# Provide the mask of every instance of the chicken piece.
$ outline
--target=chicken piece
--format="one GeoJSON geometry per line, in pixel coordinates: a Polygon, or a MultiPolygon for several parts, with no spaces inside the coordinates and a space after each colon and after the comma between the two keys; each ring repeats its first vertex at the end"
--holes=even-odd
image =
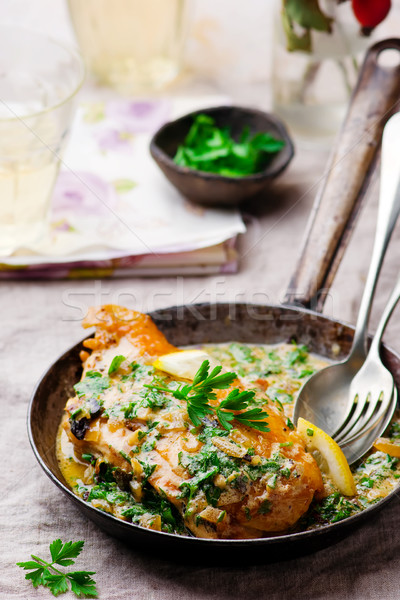
{"type": "MultiPolygon", "coordinates": [[[[149,484],[159,494],[170,501],[183,517],[184,524],[195,536],[211,538],[252,538],[286,530],[292,527],[307,510],[315,494],[323,490],[321,474],[313,457],[306,452],[301,440],[278,406],[259,393],[256,399],[263,402],[263,409],[267,411],[269,431],[263,432],[235,421],[234,428],[227,434],[213,417],[204,419],[204,425],[194,428],[188,416],[186,401],[147,387],[162,378],[164,387],[174,379],[150,367],[157,357],[176,350],[157,328],[149,316],[112,305],[91,310],[84,323],[85,327],[96,326],[95,336],[85,341],[84,346],[92,351],[91,355],[83,354],[84,370],[82,384],[77,396],[68,401],[63,426],[78,455],[88,453],[114,466],[131,480],[131,488],[139,502],[143,486],[149,484]],[[95,378],[100,393],[96,399],[85,392],[85,377],[95,378]],[[119,357],[120,364],[115,374],[107,375],[114,358],[119,357]]],[[[244,389],[238,378],[230,389],[217,390],[217,400],[210,402],[216,406],[235,388],[244,389]]]]}

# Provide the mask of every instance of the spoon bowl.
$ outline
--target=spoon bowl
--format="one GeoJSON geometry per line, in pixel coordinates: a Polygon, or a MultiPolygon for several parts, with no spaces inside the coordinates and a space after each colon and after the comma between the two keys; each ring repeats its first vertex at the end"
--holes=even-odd
{"type": "Polygon", "coordinates": [[[303,386],[296,401],[293,414],[294,422],[297,423],[298,418],[302,417],[319,427],[332,436],[344,420],[347,412],[350,386],[353,379],[362,364],[362,361],[346,360],[326,367],[314,374],[303,386]]]}

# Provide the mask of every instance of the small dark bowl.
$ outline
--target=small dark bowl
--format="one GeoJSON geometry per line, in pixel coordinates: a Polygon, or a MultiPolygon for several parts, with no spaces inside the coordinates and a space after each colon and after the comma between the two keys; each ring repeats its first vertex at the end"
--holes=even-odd
{"type": "Polygon", "coordinates": [[[255,109],[232,106],[223,106],[195,111],[168,123],[158,130],[151,141],[150,148],[151,155],[170,182],[187,198],[202,205],[211,206],[235,206],[267,190],[270,186],[271,180],[278,176],[288,165],[294,154],[293,144],[284,124],[275,116],[255,109]],[[194,117],[199,114],[205,114],[214,118],[218,128],[229,127],[234,139],[238,139],[244,127],[248,126],[252,135],[261,132],[267,132],[285,141],[285,145],[280,152],[275,155],[263,171],[249,176],[238,178],[222,176],[217,174],[200,171],[185,167],[178,166],[173,160],[178,147],[184,140],[193,122],[194,117]]]}

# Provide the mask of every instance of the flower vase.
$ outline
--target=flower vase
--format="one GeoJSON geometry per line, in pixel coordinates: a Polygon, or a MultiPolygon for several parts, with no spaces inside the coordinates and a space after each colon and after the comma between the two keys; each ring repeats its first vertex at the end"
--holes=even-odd
{"type": "Polygon", "coordinates": [[[303,49],[298,48],[288,34],[282,0],[277,0],[275,14],[272,79],[273,110],[284,120],[295,137],[305,140],[317,142],[327,141],[336,134],[344,118],[349,99],[357,78],[360,61],[370,42],[369,38],[362,36],[359,25],[353,15],[350,2],[338,3],[333,0],[320,1],[321,8],[330,20],[330,31],[302,30],[298,27],[294,32],[297,40],[308,40],[303,49]]]}

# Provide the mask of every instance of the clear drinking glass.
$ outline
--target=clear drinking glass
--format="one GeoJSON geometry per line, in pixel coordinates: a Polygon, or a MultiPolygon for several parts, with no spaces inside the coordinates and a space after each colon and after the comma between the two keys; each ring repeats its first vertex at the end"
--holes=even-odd
{"type": "Polygon", "coordinates": [[[16,26],[0,25],[0,255],[7,255],[40,237],[46,228],[52,190],[71,121],[74,97],[84,78],[84,65],[78,53],[41,34],[16,26]]]}
{"type": "Polygon", "coordinates": [[[160,89],[176,78],[181,69],[182,56],[187,24],[188,0],[68,0],[71,17],[82,54],[88,68],[101,83],[111,86],[124,93],[145,92],[160,89]]]}

